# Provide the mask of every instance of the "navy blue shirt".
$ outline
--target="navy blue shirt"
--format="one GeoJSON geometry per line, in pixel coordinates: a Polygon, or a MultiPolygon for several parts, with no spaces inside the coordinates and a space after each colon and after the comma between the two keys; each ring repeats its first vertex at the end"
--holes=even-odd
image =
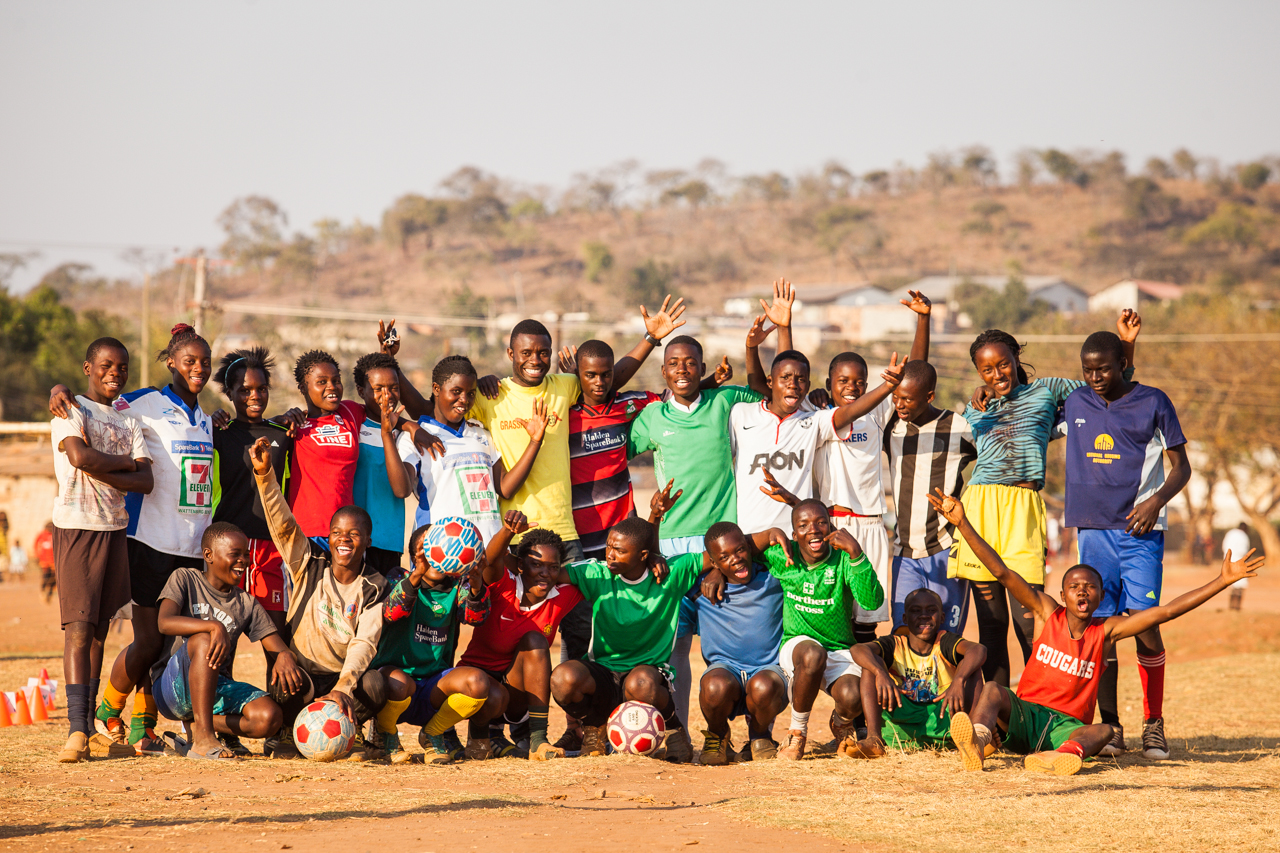
{"type": "MultiPolygon", "coordinates": [[[[1065,522],[1068,527],[1092,529],[1126,529],[1128,512],[1164,485],[1163,451],[1186,444],[1175,409],[1165,392],[1136,383],[1130,393],[1110,404],[1087,386],[1074,390],[1064,402],[1064,425],[1067,433],[1065,522]]],[[[1154,530],[1166,530],[1166,514],[1163,508],[1154,530]]]]}

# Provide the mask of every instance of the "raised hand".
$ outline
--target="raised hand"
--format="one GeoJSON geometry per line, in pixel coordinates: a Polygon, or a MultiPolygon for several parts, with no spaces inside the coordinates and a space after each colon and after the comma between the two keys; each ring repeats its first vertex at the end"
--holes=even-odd
{"type": "Polygon", "coordinates": [[[771,325],[767,328],[765,327],[766,317],[763,315],[755,317],[746,337],[746,346],[749,348],[755,348],[760,346],[777,327],[776,325],[771,325]]]}
{"type": "Polygon", "coordinates": [[[900,383],[903,371],[909,358],[904,358],[900,364],[897,362],[898,354],[894,351],[890,364],[881,375],[882,380],[892,386],[896,386],[900,383]]]}
{"type": "Polygon", "coordinates": [[[733,369],[728,360],[727,355],[722,357],[722,361],[716,368],[713,378],[717,387],[725,384],[731,380],[733,376],[733,369]]]}
{"type": "Polygon", "coordinates": [[[1250,549],[1244,557],[1237,561],[1230,561],[1230,555],[1224,555],[1221,577],[1230,584],[1245,578],[1256,577],[1258,569],[1264,565],[1266,560],[1265,556],[1261,555],[1254,557],[1256,549],[1250,549]]]}
{"type": "Polygon", "coordinates": [[[503,526],[514,535],[519,535],[539,525],[535,522],[529,522],[525,514],[517,510],[510,510],[503,516],[503,526]]]}
{"type": "Polygon", "coordinates": [[[565,345],[560,351],[558,356],[560,372],[571,374],[576,373],[576,359],[577,345],[565,345]]]}
{"type": "Polygon", "coordinates": [[[772,473],[766,469],[761,469],[765,483],[759,487],[760,491],[776,501],[793,507],[799,503],[798,497],[780,485],[772,473]]]}
{"type": "Polygon", "coordinates": [[[1131,343],[1135,341],[1141,330],[1141,316],[1133,309],[1124,309],[1117,320],[1117,332],[1122,341],[1131,343]]]}
{"type": "Polygon", "coordinates": [[[547,405],[541,398],[535,398],[533,402],[533,408],[531,416],[525,420],[523,425],[532,442],[541,442],[545,435],[549,420],[547,405]]]}
{"type": "Polygon", "coordinates": [[[931,312],[931,301],[919,291],[908,291],[908,295],[910,299],[903,299],[899,302],[918,314],[928,316],[931,312]]]}
{"type": "Polygon", "coordinates": [[[393,317],[389,322],[379,321],[378,339],[381,352],[394,357],[397,354],[400,347],[400,341],[398,335],[393,337],[389,334],[395,327],[395,320],[393,317]]]}
{"type": "Polygon", "coordinates": [[[773,282],[773,300],[771,304],[767,304],[763,299],[759,300],[766,317],[777,326],[790,326],[792,315],[792,307],[796,297],[796,291],[788,280],[780,279],[773,282]]]}
{"type": "Polygon", "coordinates": [[[673,496],[671,492],[674,482],[672,478],[662,490],[656,491],[651,499],[650,507],[651,511],[650,520],[653,521],[662,519],[681,496],[684,490],[677,490],[673,496]]]}
{"type": "Polygon", "coordinates": [[[641,312],[647,332],[651,336],[660,340],[681,326],[685,325],[685,321],[679,319],[685,310],[683,297],[677,298],[673,305],[671,296],[667,294],[658,313],[650,317],[645,307],[641,305],[641,312]]]}
{"type": "Polygon", "coordinates": [[[388,434],[393,433],[398,420],[396,411],[398,407],[391,402],[391,394],[384,392],[379,400],[378,399],[381,418],[380,423],[382,432],[388,434]]]}
{"type": "Polygon", "coordinates": [[[942,492],[941,488],[935,488],[936,494],[927,494],[926,496],[931,506],[950,523],[958,527],[963,521],[965,517],[964,508],[960,500],[942,492]]]}
{"type": "Polygon", "coordinates": [[[272,465],[270,453],[270,440],[265,436],[257,439],[250,449],[250,458],[255,474],[265,477],[272,474],[272,465]]]}

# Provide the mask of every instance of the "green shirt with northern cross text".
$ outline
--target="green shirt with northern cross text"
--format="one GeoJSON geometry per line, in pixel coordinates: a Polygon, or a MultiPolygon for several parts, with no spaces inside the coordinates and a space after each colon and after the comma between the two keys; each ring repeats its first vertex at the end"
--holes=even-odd
{"type": "Polygon", "coordinates": [[[797,543],[790,542],[793,565],[786,565],[787,556],[782,545],[771,545],[762,555],[783,590],[783,644],[797,636],[810,636],[829,651],[851,648],[855,643],[852,627],[853,604],[855,600],[864,610],[872,611],[880,607],[884,600],[884,591],[869,560],[864,554],[854,561],[844,552],[831,547],[822,562],[808,566],[803,563],[797,543]]]}

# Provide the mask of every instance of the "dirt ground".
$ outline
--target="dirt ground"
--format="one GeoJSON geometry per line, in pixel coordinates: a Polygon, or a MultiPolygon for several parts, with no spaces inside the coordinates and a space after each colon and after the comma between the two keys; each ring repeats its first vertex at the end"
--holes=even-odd
{"type": "MultiPolygon", "coordinates": [[[[1254,580],[1241,614],[1227,612],[1225,595],[1165,629],[1170,663],[1165,713],[1173,757],[1156,763],[1133,755],[1095,762],[1075,777],[1063,779],[1026,775],[1016,757],[999,755],[982,775],[960,775],[953,753],[919,752],[868,763],[817,756],[798,763],[775,762],[708,768],[620,756],[535,763],[513,759],[442,767],[252,760],[213,766],[177,758],[105,760],[64,767],[53,760],[66,732],[62,700],[50,723],[0,730],[0,849],[204,850],[229,844],[241,849],[373,851],[389,841],[403,851],[516,849],[597,850],[613,846],[660,850],[756,851],[800,846],[807,850],[965,851],[1051,844],[1062,850],[1274,850],[1280,848],[1280,819],[1273,800],[1280,785],[1280,716],[1265,687],[1280,678],[1280,577],[1254,580]]],[[[0,584],[0,687],[12,690],[44,667],[58,680],[62,670],[56,603],[45,605],[31,584],[0,584]]],[[[1122,648],[1121,712],[1131,745],[1140,731],[1141,697],[1130,644],[1122,648]]],[[[1167,574],[1166,599],[1213,576],[1212,569],[1175,567],[1167,574]]],[[[262,684],[262,652],[245,642],[236,655],[238,676],[262,684]]],[[[830,701],[821,696],[810,727],[813,744],[827,741],[830,701]]],[[[129,639],[128,625],[109,636],[109,659],[129,639]]],[[[563,717],[553,708],[552,737],[563,728],[563,717]]],[[[691,730],[702,727],[695,699],[691,730]]]]}

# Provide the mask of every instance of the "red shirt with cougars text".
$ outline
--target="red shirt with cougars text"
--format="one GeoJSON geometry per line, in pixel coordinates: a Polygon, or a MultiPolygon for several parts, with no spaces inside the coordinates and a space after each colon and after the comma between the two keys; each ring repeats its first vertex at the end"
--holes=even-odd
{"type": "Polygon", "coordinates": [[[1048,619],[1038,639],[1018,685],[1017,696],[1022,700],[1047,707],[1089,724],[1093,721],[1101,674],[1105,666],[1105,619],[1098,617],[1092,619],[1079,640],[1071,637],[1065,608],[1060,606],[1048,619]]]}
{"type": "Polygon", "coordinates": [[[342,401],[338,412],[308,419],[295,438],[287,500],[306,537],[328,537],[332,516],[337,510],[353,503],[353,488],[356,466],[359,455],[359,429],[364,420],[364,406],[353,401],[342,401]]]}

